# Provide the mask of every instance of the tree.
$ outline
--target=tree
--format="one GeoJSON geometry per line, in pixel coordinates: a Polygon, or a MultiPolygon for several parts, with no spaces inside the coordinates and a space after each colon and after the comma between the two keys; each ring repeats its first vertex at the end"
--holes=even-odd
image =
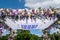
{"type": "Polygon", "coordinates": [[[17,33],[16,40],[41,40],[41,38],[36,35],[30,34],[30,31],[28,30],[18,30],[17,33]]]}
{"type": "Polygon", "coordinates": [[[8,40],[8,35],[4,36],[2,36],[1,35],[0,40],[8,40]]]}
{"type": "Polygon", "coordinates": [[[38,35],[35,35],[31,34],[31,36],[30,40],[42,40],[42,38],[37,36],[38,35]]]}

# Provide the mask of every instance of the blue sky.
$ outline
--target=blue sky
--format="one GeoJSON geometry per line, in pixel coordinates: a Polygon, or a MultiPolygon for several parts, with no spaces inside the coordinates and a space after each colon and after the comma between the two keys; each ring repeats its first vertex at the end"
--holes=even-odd
{"type": "Polygon", "coordinates": [[[0,0],[0,8],[17,8],[15,9],[20,8],[22,8],[20,9],[25,8],[24,3],[25,5],[25,0],[20,0],[22,1],[18,0],[0,0]]]}

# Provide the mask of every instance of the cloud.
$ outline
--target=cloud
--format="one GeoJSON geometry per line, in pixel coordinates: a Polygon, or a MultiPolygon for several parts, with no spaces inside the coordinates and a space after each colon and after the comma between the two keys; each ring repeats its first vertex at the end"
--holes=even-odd
{"type": "Polygon", "coordinates": [[[60,0],[25,0],[25,7],[34,8],[42,7],[43,8],[48,8],[49,6],[56,7],[60,7],[60,0]]]}

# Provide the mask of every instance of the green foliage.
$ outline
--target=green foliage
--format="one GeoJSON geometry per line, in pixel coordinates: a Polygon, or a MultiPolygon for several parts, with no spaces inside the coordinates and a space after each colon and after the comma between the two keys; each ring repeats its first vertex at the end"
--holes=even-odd
{"type": "Polygon", "coordinates": [[[37,35],[30,34],[31,36],[30,40],[42,40],[41,37],[35,36],[37,35]]]}
{"type": "MultiPolygon", "coordinates": [[[[37,36],[38,35],[30,34],[30,31],[26,30],[17,30],[17,35],[15,36],[15,40],[42,40],[42,38],[37,36]]],[[[60,40],[59,35],[55,33],[53,34],[47,34],[50,36],[51,40],[60,40]]],[[[2,36],[1,35],[0,40],[8,40],[8,36],[10,35],[5,35],[7,36],[2,36]]]]}
{"type": "Polygon", "coordinates": [[[27,30],[18,30],[16,38],[16,40],[40,40],[40,37],[37,36],[29,33],[31,32],[27,30]]]}
{"type": "Polygon", "coordinates": [[[0,40],[8,40],[8,36],[2,36],[1,35],[0,40]]]}
{"type": "Polygon", "coordinates": [[[60,40],[59,35],[55,33],[51,35],[51,40],[60,40]]]}
{"type": "Polygon", "coordinates": [[[25,30],[19,29],[21,30],[17,30],[17,34],[21,34],[26,33],[24,34],[29,34],[31,32],[29,30],[25,30]]]}

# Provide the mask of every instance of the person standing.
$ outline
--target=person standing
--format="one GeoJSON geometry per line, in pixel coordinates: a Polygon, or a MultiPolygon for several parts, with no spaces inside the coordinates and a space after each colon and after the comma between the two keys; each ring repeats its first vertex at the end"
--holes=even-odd
{"type": "Polygon", "coordinates": [[[43,35],[42,36],[43,40],[51,40],[48,34],[47,30],[44,30],[43,35]]]}
{"type": "Polygon", "coordinates": [[[30,15],[31,21],[34,19],[34,13],[35,15],[34,9],[32,9],[31,16],[30,15]]]}
{"type": "Polygon", "coordinates": [[[14,13],[14,19],[16,19],[17,21],[18,17],[18,11],[17,9],[14,13]]]}
{"type": "Polygon", "coordinates": [[[14,40],[14,31],[10,28],[9,27],[10,33],[10,34],[8,38],[8,40],[14,40]]]}
{"type": "Polygon", "coordinates": [[[28,23],[28,18],[29,18],[27,10],[25,8],[24,12],[24,16],[26,19],[26,23],[28,23]]]}

